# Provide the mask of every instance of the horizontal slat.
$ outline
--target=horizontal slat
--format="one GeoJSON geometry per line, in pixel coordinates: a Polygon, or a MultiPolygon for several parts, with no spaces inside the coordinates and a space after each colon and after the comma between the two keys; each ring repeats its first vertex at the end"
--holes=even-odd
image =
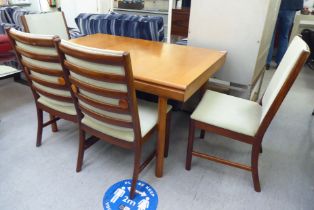
{"type": "Polygon", "coordinates": [[[192,155],[205,159],[216,162],[226,165],[238,168],[249,171],[253,170],[251,168],[251,167],[246,165],[230,161],[226,160],[213,156],[212,156],[202,153],[194,151],[192,151],[192,155]]]}
{"type": "Polygon", "coordinates": [[[20,53],[22,55],[29,58],[36,60],[47,62],[59,63],[60,61],[59,62],[59,58],[58,56],[46,55],[37,54],[32,52],[27,51],[23,49],[18,46],[15,46],[16,51],[20,53]]]}
{"type": "Polygon", "coordinates": [[[91,92],[95,94],[107,97],[119,99],[126,99],[128,95],[127,94],[126,92],[111,90],[103,88],[100,88],[93,85],[88,84],[84,82],[82,82],[70,76],[70,80],[72,84],[73,84],[79,88],[80,88],[87,91],[91,92]]]}
{"type": "Polygon", "coordinates": [[[34,71],[38,73],[47,75],[51,76],[55,76],[60,77],[58,76],[63,76],[63,72],[59,70],[48,69],[35,66],[26,61],[22,59],[21,61],[23,66],[27,68],[32,71],[34,71]]]}
{"type": "Polygon", "coordinates": [[[126,121],[119,119],[114,118],[105,116],[105,115],[100,114],[89,109],[80,104],[79,105],[79,106],[82,112],[85,113],[90,116],[102,122],[112,125],[120,127],[131,128],[133,128],[133,123],[131,122],[126,121]]]}
{"type": "Polygon", "coordinates": [[[61,90],[68,90],[66,86],[65,85],[57,84],[59,83],[54,83],[47,81],[41,79],[35,76],[29,75],[31,80],[44,86],[61,90]]]}
{"type": "Polygon", "coordinates": [[[83,60],[105,64],[116,65],[123,65],[123,57],[121,56],[116,56],[104,55],[93,53],[88,53],[75,49],[64,46],[61,42],[59,49],[65,54],[67,54],[73,57],[75,57],[83,60]]]}
{"type": "Polygon", "coordinates": [[[52,99],[59,101],[67,102],[69,103],[73,103],[73,99],[71,97],[61,96],[49,93],[41,89],[36,87],[33,84],[32,86],[35,90],[37,92],[40,94],[52,99]]]}
{"type": "Polygon", "coordinates": [[[54,47],[54,40],[52,40],[57,38],[57,36],[52,38],[54,39],[48,38],[43,38],[39,39],[30,37],[26,37],[19,35],[13,34],[15,33],[10,33],[10,36],[15,40],[23,43],[26,44],[34,46],[41,46],[50,47],[54,47]]]}
{"type": "Polygon", "coordinates": [[[128,108],[126,108],[109,104],[98,101],[90,98],[80,93],[77,93],[76,96],[77,96],[79,100],[83,101],[88,104],[97,108],[101,109],[105,111],[113,112],[121,114],[130,114],[130,112],[128,108]]]}
{"type": "Polygon", "coordinates": [[[114,74],[107,73],[97,72],[84,68],[78,66],[67,61],[64,61],[64,63],[65,67],[77,74],[90,78],[96,80],[114,83],[126,84],[126,81],[125,76],[114,74]]]}

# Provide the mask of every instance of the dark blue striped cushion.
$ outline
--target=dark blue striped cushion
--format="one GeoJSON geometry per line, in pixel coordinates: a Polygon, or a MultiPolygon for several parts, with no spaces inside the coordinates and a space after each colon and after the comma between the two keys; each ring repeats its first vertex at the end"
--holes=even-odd
{"type": "Polygon", "coordinates": [[[119,36],[123,36],[142,39],[157,41],[163,41],[164,37],[164,27],[163,18],[158,16],[141,16],[137,15],[121,14],[112,12],[107,14],[96,14],[82,13],[78,15],[75,19],[77,25],[81,33],[81,34],[85,35],[99,33],[110,34],[119,36]]]}

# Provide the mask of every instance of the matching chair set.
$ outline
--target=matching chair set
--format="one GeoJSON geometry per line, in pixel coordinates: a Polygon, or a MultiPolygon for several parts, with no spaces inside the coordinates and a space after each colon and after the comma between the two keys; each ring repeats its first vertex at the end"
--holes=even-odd
{"type": "MultiPolygon", "coordinates": [[[[41,145],[43,128],[51,124],[53,132],[57,131],[57,120],[62,119],[78,123],[80,140],[77,164],[77,173],[81,170],[85,150],[100,139],[135,152],[133,179],[131,190],[131,198],[135,196],[135,188],[139,173],[144,169],[155,156],[156,150],[141,164],[141,151],[144,143],[149,140],[151,136],[157,128],[158,116],[157,104],[145,101],[137,100],[134,87],[131,61],[129,53],[123,52],[100,50],[80,46],[54,36],[44,35],[38,35],[21,32],[11,28],[7,32],[11,40],[19,61],[23,67],[33,94],[37,110],[38,121],[37,146],[41,145]],[[49,113],[51,119],[47,122],[43,123],[43,112],[49,113]],[[86,139],[86,132],[93,136],[86,139]]],[[[170,123],[170,111],[172,107],[168,106],[168,123],[170,123]]]]}
{"type": "MultiPolygon", "coordinates": [[[[79,148],[76,172],[81,171],[84,155],[84,151],[97,141],[101,139],[118,146],[135,151],[134,162],[133,179],[130,198],[134,198],[136,184],[139,174],[155,156],[155,151],[141,164],[141,151],[144,143],[150,139],[151,135],[156,130],[158,122],[158,113],[157,104],[136,99],[130,54],[126,52],[103,50],[81,46],[65,40],[61,41],[58,36],[38,35],[21,32],[13,29],[7,31],[27,78],[33,94],[37,110],[38,121],[37,146],[41,145],[43,127],[52,125],[52,131],[57,131],[57,121],[61,118],[78,124],[79,130],[79,148]],[[43,112],[49,113],[51,119],[47,122],[43,123],[43,112]],[[91,138],[86,138],[86,133],[92,134],[91,138]]],[[[250,101],[211,91],[206,91],[202,100],[191,116],[188,143],[186,163],[186,169],[191,170],[192,156],[199,157],[232,166],[252,172],[254,187],[255,191],[261,191],[258,174],[258,161],[259,155],[262,150],[262,139],[274,116],[303,66],[309,55],[308,46],[297,36],[293,41],[272,79],[260,103],[250,101]],[[252,145],[251,166],[244,165],[201,153],[193,150],[193,146],[195,134],[195,129],[200,129],[202,139],[206,130],[252,145]]],[[[169,138],[170,112],[171,108],[169,105],[167,120],[167,138],[169,138]]],[[[165,157],[167,154],[170,139],[166,139],[165,157]]]]}

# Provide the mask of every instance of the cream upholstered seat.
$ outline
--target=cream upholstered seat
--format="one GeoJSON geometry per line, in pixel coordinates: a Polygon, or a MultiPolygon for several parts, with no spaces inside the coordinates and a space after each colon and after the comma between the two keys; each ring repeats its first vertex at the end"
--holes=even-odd
{"type": "Polygon", "coordinates": [[[191,116],[188,147],[187,151],[186,166],[187,171],[191,169],[192,156],[198,157],[246,170],[252,172],[252,175],[255,191],[259,192],[261,191],[258,173],[258,161],[259,153],[262,152],[262,140],[265,133],[271,122],[292,85],[307,59],[309,55],[309,49],[305,42],[299,37],[295,37],[289,47],[276,71],[271,80],[264,94],[260,104],[255,102],[211,91],[206,91],[203,98],[198,106],[191,116]],[[251,160],[251,166],[244,165],[199,152],[193,150],[194,135],[195,128],[202,129],[201,138],[204,138],[204,130],[212,132],[252,145],[251,160]]]}
{"type": "Polygon", "coordinates": [[[56,49],[55,40],[60,38],[56,36],[25,33],[14,29],[9,29],[7,32],[13,44],[14,49],[21,64],[30,86],[35,100],[37,111],[38,121],[37,146],[41,145],[43,127],[52,124],[52,131],[57,131],[57,126],[56,121],[61,118],[74,122],[78,121],[77,120],[76,112],[71,94],[65,83],[62,70],[61,61],[56,49]],[[49,113],[51,120],[43,124],[43,111],[49,113]]]}
{"type": "MultiPolygon", "coordinates": [[[[141,133],[143,138],[157,123],[158,121],[158,108],[156,103],[146,101],[142,100],[138,100],[138,110],[140,123],[141,133]]],[[[82,118],[82,123],[90,127],[103,133],[105,133],[116,138],[122,139],[130,142],[134,141],[134,134],[132,129],[123,129],[116,126],[111,125],[104,123],[86,115],[82,118]]],[[[172,106],[168,105],[168,112],[170,111],[171,107],[172,106]]]]}
{"type": "Polygon", "coordinates": [[[62,12],[50,12],[48,13],[30,14],[22,16],[22,21],[25,31],[34,34],[39,34],[56,35],[63,39],[69,40],[68,39],[70,38],[65,20],[62,12]]]}
{"type": "Polygon", "coordinates": [[[261,122],[262,109],[261,105],[255,102],[232,96],[208,90],[205,93],[201,101],[191,116],[191,120],[192,119],[226,129],[236,132],[251,136],[255,136],[261,122]]]}
{"type": "MultiPolygon", "coordinates": [[[[95,142],[95,138],[100,139],[124,148],[133,150],[135,154],[134,159],[134,165],[133,178],[130,193],[132,200],[135,194],[136,183],[140,172],[156,155],[154,150],[141,165],[141,156],[143,144],[148,140],[157,128],[158,118],[158,105],[155,103],[137,100],[135,91],[130,53],[126,52],[99,49],[82,46],[68,41],[62,40],[59,44],[59,49],[60,57],[64,58],[63,65],[63,69],[67,84],[71,87],[79,122],[80,138],[80,144],[77,165],[77,172],[81,171],[84,155],[84,151],[95,142]],[[86,133],[92,134],[92,138],[86,139],[86,133]]],[[[167,125],[166,136],[166,152],[168,147],[169,127],[167,125]]],[[[168,106],[167,122],[169,126],[170,112],[171,107],[168,106]]]]}
{"type": "Polygon", "coordinates": [[[76,112],[75,108],[73,104],[66,104],[66,105],[50,99],[46,97],[39,97],[37,101],[38,101],[38,103],[42,104],[50,108],[66,114],[76,116],[76,112]]]}

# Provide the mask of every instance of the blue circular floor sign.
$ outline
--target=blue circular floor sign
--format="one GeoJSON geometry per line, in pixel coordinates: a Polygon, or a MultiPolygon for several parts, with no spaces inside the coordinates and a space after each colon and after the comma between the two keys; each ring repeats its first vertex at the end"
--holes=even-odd
{"type": "Polygon", "coordinates": [[[142,181],[137,181],[136,191],[134,199],[130,199],[130,193],[132,180],[131,179],[127,180],[123,180],[111,186],[105,193],[103,200],[103,204],[104,210],[156,210],[158,203],[158,196],[156,191],[148,184],[142,181]]]}

